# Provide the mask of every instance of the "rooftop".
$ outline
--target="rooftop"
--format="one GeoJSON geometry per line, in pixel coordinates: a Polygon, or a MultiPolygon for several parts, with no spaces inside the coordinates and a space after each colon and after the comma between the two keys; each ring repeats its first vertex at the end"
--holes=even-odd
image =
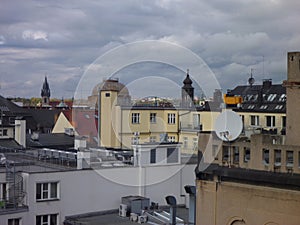
{"type": "MultiPolygon", "coordinates": [[[[86,214],[67,217],[65,221],[64,220],[64,224],[69,225],[76,225],[80,224],[89,225],[100,225],[98,224],[105,225],[130,225],[139,224],[136,222],[130,221],[129,217],[120,217],[118,214],[118,210],[116,210],[118,209],[112,210],[97,212],[86,214]]],[[[188,221],[188,209],[182,206],[177,206],[177,216],[181,219],[186,222],[188,221]]],[[[144,223],[145,225],[156,224],[167,224],[165,223],[160,223],[155,220],[151,219],[146,223],[144,223]]],[[[158,211],[164,211],[169,212],[169,208],[165,206],[160,208],[158,211]]]]}

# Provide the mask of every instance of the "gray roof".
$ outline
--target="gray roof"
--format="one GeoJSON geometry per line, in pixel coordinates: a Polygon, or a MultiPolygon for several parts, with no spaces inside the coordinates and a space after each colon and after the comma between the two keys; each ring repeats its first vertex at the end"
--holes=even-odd
{"type": "Polygon", "coordinates": [[[286,88],[281,85],[283,84],[272,84],[272,80],[264,80],[262,85],[243,85],[235,87],[234,89],[229,91],[227,95],[237,96],[241,96],[243,98],[243,102],[240,108],[236,109],[236,111],[257,112],[286,113],[286,88]]]}
{"type": "Polygon", "coordinates": [[[62,133],[40,133],[39,136],[38,140],[32,140],[30,134],[27,134],[26,139],[26,143],[27,147],[32,148],[50,148],[63,149],[63,150],[71,148],[74,146],[74,136],[70,136],[66,134],[62,133]]]}

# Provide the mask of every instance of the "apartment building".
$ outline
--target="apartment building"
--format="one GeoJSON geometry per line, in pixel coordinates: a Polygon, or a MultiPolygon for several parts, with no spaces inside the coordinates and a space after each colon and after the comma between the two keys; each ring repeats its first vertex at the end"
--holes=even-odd
{"type": "MultiPolygon", "coordinates": [[[[265,91],[260,88],[261,104],[266,111],[269,107],[275,112],[281,110],[285,107],[282,102],[286,102],[286,118],[283,126],[278,130],[272,127],[255,130],[249,135],[242,134],[239,138],[230,142],[221,142],[214,133],[208,134],[200,134],[199,139],[199,163],[196,170],[197,180],[197,225],[206,224],[219,224],[234,225],[248,224],[277,225],[281,224],[294,225],[298,224],[300,219],[298,209],[300,205],[300,148],[299,141],[300,123],[298,115],[300,104],[296,104],[300,97],[299,89],[300,77],[300,52],[289,52],[287,59],[288,69],[287,80],[282,83],[286,89],[286,95],[280,92],[263,95],[265,91]]],[[[265,118],[266,126],[270,122],[276,125],[284,115],[281,111],[276,116],[266,112],[263,118],[252,120],[262,122],[265,118]],[[272,116],[276,118],[269,120],[268,116],[272,116]]],[[[267,89],[271,90],[270,81],[266,81],[267,89]]],[[[257,116],[261,116],[265,112],[257,112],[257,116]]]]}

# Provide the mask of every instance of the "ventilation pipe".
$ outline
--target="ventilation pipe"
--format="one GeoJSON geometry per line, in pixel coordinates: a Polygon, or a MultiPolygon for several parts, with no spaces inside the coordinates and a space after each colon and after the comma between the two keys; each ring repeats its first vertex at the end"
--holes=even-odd
{"type": "Polygon", "coordinates": [[[169,196],[165,197],[167,203],[170,207],[170,224],[172,225],[176,225],[176,207],[177,203],[176,202],[176,198],[173,196],[169,196]]]}
{"type": "Polygon", "coordinates": [[[187,194],[188,193],[189,195],[189,215],[188,224],[191,225],[195,225],[196,217],[196,188],[195,186],[187,185],[184,187],[187,194]]]}

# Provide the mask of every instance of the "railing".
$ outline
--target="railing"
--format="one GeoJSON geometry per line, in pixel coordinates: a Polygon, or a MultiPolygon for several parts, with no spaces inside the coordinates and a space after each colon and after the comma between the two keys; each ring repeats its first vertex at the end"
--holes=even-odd
{"type": "Polygon", "coordinates": [[[180,124],[179,129],[182,130],[187,130],[198,131],[202,131],[202,124],[185,123],[184,123],[180,122],[180,124]]]}
{"type": "Polygon", "coordinates": [[[15,172],[15,167],[13,163],[7,162],[6,163],[6,182],[8,186],[5,197],[2,201],[1,204],[2,208],[13,208],[24,207],[24,201],[26,193],[24,192],[23,183],[23,177],[19,174],[15,172]]]}

